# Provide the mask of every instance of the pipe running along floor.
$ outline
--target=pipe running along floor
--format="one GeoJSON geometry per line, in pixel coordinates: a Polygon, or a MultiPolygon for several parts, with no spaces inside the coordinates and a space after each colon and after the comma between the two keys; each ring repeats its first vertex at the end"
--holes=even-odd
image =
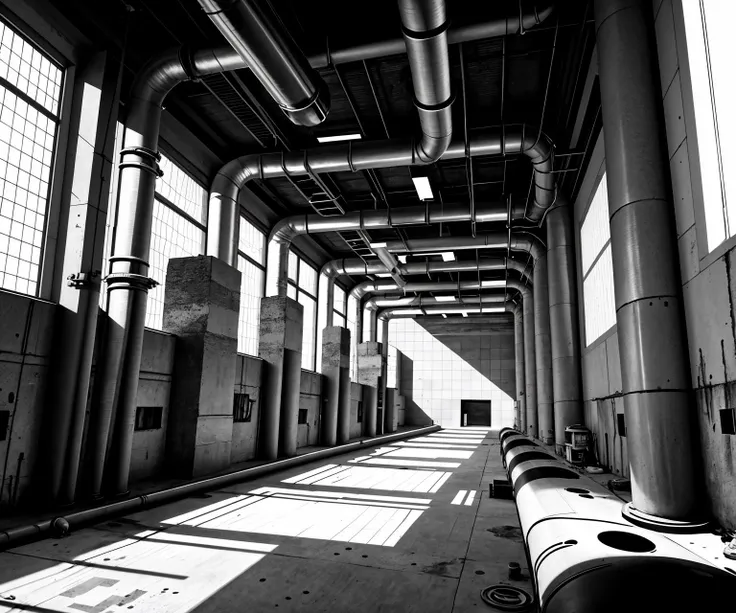
{"type": "Polygon", "coordinates": [[[448,430],[339,456],[133,514],[77,531],[64,539],[48,539],[0,553],[0,611],[71,612],[97,613],[137,611],[162,613],[250,611],[341,611],[452,612],[487,606],[480,600],[480,589],[504,581],[532,591],[531,581],[508,582],[507,567],[511,561],[527,566],[513,501],[488,498],[488,484],[495,478],[504,478],[496,432],[486,428],[461,428],[448,430]]]}

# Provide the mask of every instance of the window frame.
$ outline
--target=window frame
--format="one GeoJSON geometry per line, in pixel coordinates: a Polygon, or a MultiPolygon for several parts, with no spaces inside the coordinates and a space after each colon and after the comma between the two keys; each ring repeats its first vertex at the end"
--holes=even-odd
{"type": "MultiPolygon", "coordinates": [[[[261,287],[261,299],[265,297],[266,293],[267,273],[267,267],[268,233],[263,230],[247,216],[243,212],[242,208],[239,213],[238,222],[239,229],[241,219],[252,226],[258,232],[263,236],[263,263],[260,263],[240,249],[240,244],[238,244],[237,255],[263,272],[261,287]]],[[[238,331],[238,345],[240,340],[238,331]]],[[[249,354],[243,353],[243,355],[251,355],[249,354]]],[[[257,355],[252,357],[258,357],[257,355]]]]}
{"type": "Polygon", "coordinates": [[[687,158],[689,168],[695,223],[695,230],[698,247],[699,270],[703,270],[736,246],[736,233],[709,251],[703,184],[699,151],[700,147],[698,138],[693,89],[684,12],[682,0],[672,1],[672,6],[678,64],[683,112],[686,136],[687,158]]]}
{"type": "MultiPolygon", "coordinates": [[[[314,301],[314,316],[312,324],[313,339],[313,343],[311,360],[312,368],[301,368],[313,372],[318,372],[317,361],[318,342],[317,341],[319,314],[319,296],[320,292],[319,288],[320,270],[295,251],[289,250],[289,257],[295,257],[297,261],[295,280],[287,271],[287,295],[290,288],[294,293],[294,300],[299,301],[300,294],[303,294],[314,301]],[[314,295],[301,287],[301,273],[302,265],[309,266],[315,273],[314,295]]],[[[304,351],[303,345],[301,350],[304,351]]]]}
{"type": "MultiPolygon", "coordinates": [[[[30,293],[0,288],[0,290],[27,296],[34,299],[51,300],[61,286],[61,279],[56,278],[61,271],[63,259],[63,241],[59,241],[59,235],[63,199],[71,196],[64,193],[64,176],[66,172],[66,155],[61,154],[68,150],[71,112],[75,87],[76,70],[71,58],[62,53],[36,32],[41,29],[33,25],[40,25],[43,18],[38,17],[39,24],[33,24],[20,19],[6,7],[0,7],[0,20],[3,25],[32,46],[61,71],[57,117],[3,78],[2,86],[24,102],[55,123],[54,143],[50,164],[41,243],[35,293],[30,293]]],[[[43,26],[50,25],[44,21],[43,26]]]]}
{"type": "Polygon", "coordinates": [[[334,283],[334,289],[337,290],[338,289],[343,292],[343,310],[341,311],[337,308],[336,304],[337,300],[336,292],[333,290],[333,303],[332,307],[333,317],[333,324],[337,317],[342,318],[342,327],[347,328],[347,310],[348,296],[349,292],[347,290],[337,283],[334,283]]]}

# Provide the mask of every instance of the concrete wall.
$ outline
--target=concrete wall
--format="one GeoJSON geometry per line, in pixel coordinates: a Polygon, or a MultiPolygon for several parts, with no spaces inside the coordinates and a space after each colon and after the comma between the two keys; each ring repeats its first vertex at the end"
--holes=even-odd
{"type": "Polygon", "coordinates": [[[398,349],[399,394],[404,395],[405,409],[404,421],[408,425],[426,425],[434,422],[445,427],[460,427],[461,400],[491,400],[492,427],[513,426],[515,385],[514,338],[512,320],[505,315],[480,319],[453,318],[444,320],[420,322],[413,319],[398,319],[390,321],[389,342],[398,349]]]}
{"type": "Polygon", "coordinates": [[[318,373],[311,371],[301,370],[301,381],[299,405],[299,410],[307,410],[307,424],[298,424],[297,437],[297,447],[309,446],[318,444],[319,440],[321,401],[322,381],[322,376],[318,373]]]}
{"type": "Polygon", "coordinates": [[[236,380],[234,392],[247,394],[253,402],[251,418],[251,422],[241,422],[233,423],[231,457],[232,463],[236,463],[254,459],[257,451],[257,438],[260,409],[260,397],[262,369],[262,359],[255,357],[238,353],[236,365],[236,380]]]}
{"type": "Polygon", "coordinates": [[[41,438],[42,434],[44,398],[46,393],[55,311],[55,304],[0,290],[0,386],[0,412],[6,412],[8,426],[0,437],[0,471],[0,507],[21,502],[30,493],[31,476],[42,451],[41,438]]]}
{"type": "Polygon", "coordinates": [[[134,431],[133,450],[131,460],[131,481],[136,481],[161,475],[164,468],[165,456],[165,447],[174,356],[176,337],[162,332],[146,329],[144,339],[141,367],[137,397],[137,406],[163,407],[162,426],[158,429],[134,431]]]}

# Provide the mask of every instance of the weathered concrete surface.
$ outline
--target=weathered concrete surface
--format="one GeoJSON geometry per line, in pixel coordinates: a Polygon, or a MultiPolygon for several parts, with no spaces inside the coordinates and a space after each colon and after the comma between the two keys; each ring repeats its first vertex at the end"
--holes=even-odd
{"type": "Polygon", "coordinates": [[[351,401],[350,394],[350,331],[344,327],[336,326],[330,326],[323,329],[322,352],[322,373],[324,382],[323,409],[321,421],[321,444],[328,446],[347,442],[350,438],[351,401]]]}
{"type": "Polygon", "coordinates": [[[252,404],[250,421],[233,423],[233,429],[231,453],[231,459],[233,463],[241,462],[254,459],[256,455],[257,437],[261,400],[261,388],[262,360],[253,356],[243,355],[237,355],[235,393],[247,394],[252,404]]]}
{"type": "MultiPolygon", "coordinates": [[[[365,461],[414,447],[390,444],[378,449],[369,447],[216,491],[128,515],[124,519],[74,531],[69,538],[45,540],[0,553],[0,582],[18,609],[76,610],[71,604],[93,606],[110,597],[137,610],[167,613],[194,608],[200,612],[238,610],[245,601],[251,611],[327,612],[450,613],[484,609],[479,593],[484,586],[508,581],[507,562],[514,561],[526,565],[513,501],[488,499],[488,482],[503,475],[495,432],[479,443],[477,433],[454,432],[452,436],[468,436],[469,457],[457,461],[456,469],[419,470],[399,465],[380,468],[365,461]],[[380,500],[366,499],[366,493],[383,496],[380,500]],[[151,529],[145,538],[139,537],[143,526],[151,529]],[[373,491],[365,488],[366,478],[372,482],[373,491]],[[465,492],[462,502],[456,501],[461,489],[465,492]]],[[[528,591],[533,588],[528,578],[512,583],[528,591]]],[[[431,447],[431,435],[412,440],[431,447]]]]}
{"type": "Polygon", "coordinates": [[[296,454],[297,444],[297,428],[301,377],[301,367],[303,308],[297,301],[287,297],[269,297],[261,299],[261,307],[259,345],[259,355],[263,361],[263,397],[260,428],[259,454],[265,459],[275,459],[281,455],[290,457],[296,454]]]}
{"type": "Polygon", "coordinates": [[[315,445],[319,444],[321,417],[321,411],[323,392],[323,378],[319,373],[302,369],[300,383],[299,410],[302,414],[306,410],[306,423],[298,423],[297,434],[297,448],[315,445]]]}
{"type": "Polygon", "coordinates": [[[357,382],[365,386],[363,398],[363,409],[364,429],[366,436],[374,436],[383,432],[383,420],[378,419],[378,390],[381,383],[381,376],[383,365],[382,344],[377,342],[364,342],[357,345],[357,382]]]}
{"type": "Polygon", "coordinates": [[[167,458],[176,476],[195,477],[218,471],[228,467],[231,461],[233,398],[236,368],[238,315],[240,296],[240,272],[216,258],[209,256],[170,259],[167,271],[163,326],[164,330],[177,336],[167,442],[167,458]]]}

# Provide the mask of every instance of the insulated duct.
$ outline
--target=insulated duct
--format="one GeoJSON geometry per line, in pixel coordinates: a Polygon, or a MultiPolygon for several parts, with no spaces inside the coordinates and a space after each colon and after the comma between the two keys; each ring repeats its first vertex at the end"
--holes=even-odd
{"type": "MultiPolygon", "coordinates": [[[[524,276],[531,276],[531,269],[525,264],[512,258],[496,257],[494,258],[481,258],[479,262],[469,261],[432,262],[428,261],[400,264],[398,268],[401,275],[406,276],[444,272],[462,272],[484,270],[515,270],[524,276]]],[[[321,273],[331,279],[341,276],[352,275],[375,275],[388,273],[385,266],[379,261],[356,258],[345,258],[329,261],[323,266],[321,273]]],[[[373,282],[367,281],[364,292],[359,294],[362,283],[353,288],[351,294],[359,298],[372,291],[369,287],[372,283],[378,287],[381,281],[373,282]]]]}
{"type": "Polygon", "coordinates": [[[552,363],[550,341],[550,317],[548,283],[548,267],[547,254],[546,250],[535,259],[534,272],[535,285],[534,292],[534,317],[537,397],[538,437],[544,444],[555,444],[555,428],[553,408],[553,392],[552,363]]]}
{"type": "Polygon", "coordinates": [[[450,67],[447,38],[449,23],[446,16],[445,0],[399,0],[399,10],[401,18],[403,34],[411,72],[414,91],[414,103],[419,116],[421,131],[421,139],[416,143],[415,153],[420,163],[427,164],[437,161],[448,148],[452,137],[452,116],[451,107],[453,100],[451,89],[450,67]]]}
{"type": "Polygon", "coordinates": [[[538,431],[537,402],[536,357],[534,316],[534,295],[530,288],[520,282],[510,279],[507,282],[507,287],[519,291],[522,298],[522,310],[524,350],[525,384],[525,417],[526,427],[524,431],[527,435],[536,437],[538,431]]]}
{"type": "Polygon", "coordinates": [[[518,303],[507,303],[507,309],[514,313],[515,357],[516,393],[517,400],[516,405],[516,427],[526,431],[525,388],[525,365],[524,348],[523,309],[518,303]]]}
{"type": "Polygon", "coordinates": [[[276,15],[272,13],[268,3],[251,0],[199,0],[200,5],[221,33],[293,123],[302,126],[316,126],[324,121],[330,109],[329,89],[309,63],[294,41],[281,25],[276,15]]]}
{"type": "MultiPolygon", "coordinates": [[[[214,180],[210,192],[209,209],[212,219],[229,220],[230,226],[210,223],[210,227],[219,227],[219,233],[212,233],[208,253],[232,264],[237,256],[237,199],[241,188],[250,180],[300,176],[330,172],[352,172],[369,169],[408,166],[422,163],[415,155],[412,141],[390,140],[374,142],[352,142],[292,152],[247,155],[231,161],[220,170],[214,180]]],[[[441,159],[460,159],[479,156],[525,154],[531,159],[534,169],[534,204],[530,219],[541,219],[542,214],[555,200],[555,181],[553,171],[553,146],[547,135],[521,125],[489,129],[469,139],[467,145],[462,141],[454,140],[441,159]]],[[[271,232],[269,250],[273,255],[275,270],[286,270],[278,260],[288,256],[288,249],[295,236],[322,232],[392,227],[399,224],[395,211],[377,211],[371,211],[336,217],[322,217],[315,214],[290,217],[277,223],[271,232]]],[[[440,204],[433,221],[424,217],[424,212],[430,207],[408,207],[415,211],[405,223],[429,223],[470,220],[471,212],[469,206],[463,211],[455,209],[452,217],[445,218],[440,204]],[[421,215],[416,222],[416,212],[421,215]]],[[[286,273],[278,277],[277,288],[267,288],[272,294],[275,289],[280,296],[286,293],[286,273]]],[[[497,217],[500,208],[494,207],[492,214],[497,217]]],[[[476,215],[476,222],[484,221],[476,215]]]]}

